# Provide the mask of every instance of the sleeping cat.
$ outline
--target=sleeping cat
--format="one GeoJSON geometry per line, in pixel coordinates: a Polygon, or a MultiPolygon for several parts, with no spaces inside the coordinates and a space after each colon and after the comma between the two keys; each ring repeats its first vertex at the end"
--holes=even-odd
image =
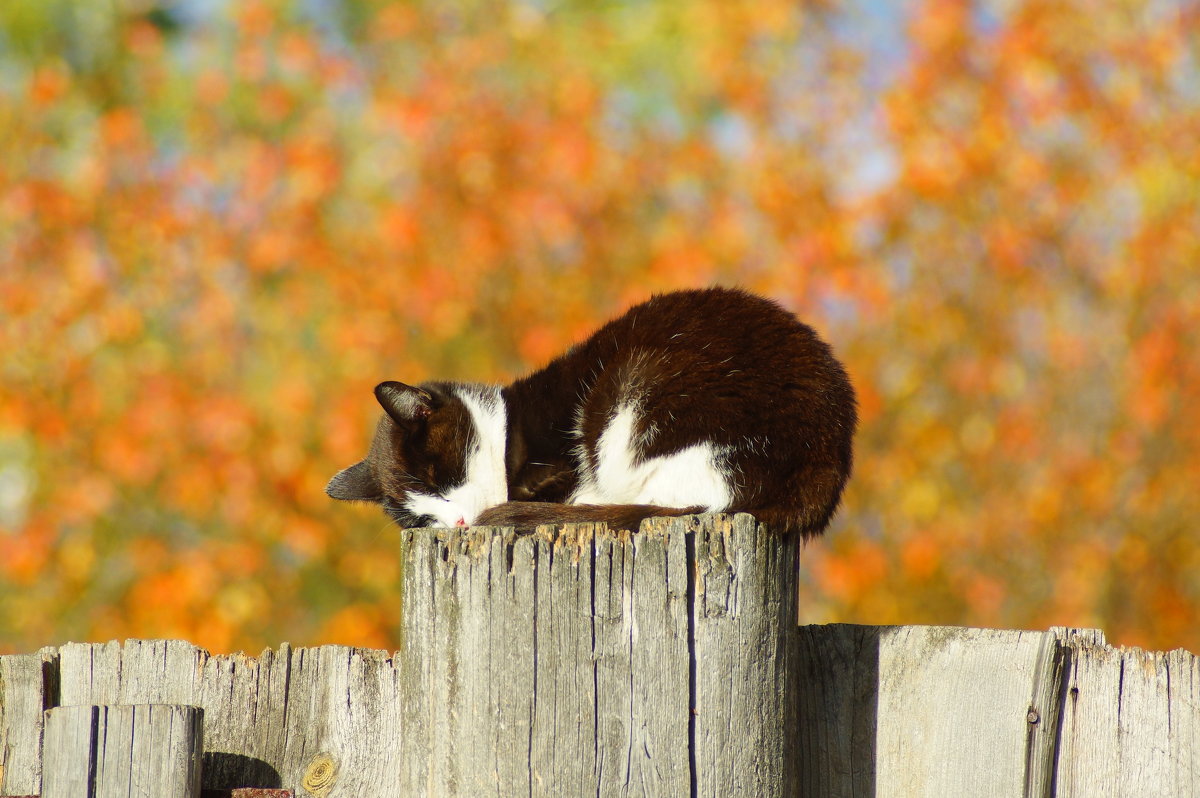
{"type": "Polygon", "coordinates": [[[814,331],[775,303],[737,289],[711,288],[658,295],[631,309],[543,368],[505,387],[435,381],[412,386],[397,382],[380,383],[374,393],[384,411],[366,459],[334,475],[326,490],[335,499],[377,502],[401,526],[501,525],[526,530],[543,523],[603,521],[613,528],[635,529],[644,517],[705,512],[749,512],[776,532],[813,536],[823,532],[836,508],[851,468],[857,402],[846,372],[814,331]]]}

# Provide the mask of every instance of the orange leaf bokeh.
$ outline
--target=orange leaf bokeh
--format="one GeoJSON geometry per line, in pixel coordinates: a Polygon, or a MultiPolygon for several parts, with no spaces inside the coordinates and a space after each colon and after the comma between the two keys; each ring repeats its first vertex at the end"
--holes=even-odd
{"type": "MultiPolygon", "coordinates": [[[[1200,650],[1200,497],[1200,268],[1199,16],[1048,0],[978,5],[929,0],[869,21],[883,6],[717,2],[515,7],[509,17],[458,4],[348,2],[338,20],[292,0],[256,0],[206,18],[164,18],[126,8],[62,18],[35,29],[0,16],[14,55],[0,66],[0,430],[0,651],[102,636],[184,636],[213,650],[334,642],[394,648],[400,572],[396,531],[378,511],[328,502],[322,484],[364,451],[376,412],[369,389],[381,379],[506,380],[539,365],[648,292],[714,282],[742,284],[779,299],[832,341],[858,385],[863,417],[854,477],[832,530],[805,550],[803,620],[1016,626],[1101,625],[1116,642],[1200,650]]],[[[34,14],[37,0],[9,0],[34,14]]]]}

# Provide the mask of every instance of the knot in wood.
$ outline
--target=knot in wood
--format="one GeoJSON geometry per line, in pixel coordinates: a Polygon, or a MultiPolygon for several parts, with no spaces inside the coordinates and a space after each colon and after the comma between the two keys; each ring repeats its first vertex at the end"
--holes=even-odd
{"type": "Polygon", "coordinates": [[[318,795],[326,795],[332,787],[337,775],[337,763],[329,753],[319,753],[309,762],[302,780],[302,787],[311,794],[318,795]]]}
{"type": "Polygon", "coordinates": [[[1031,707],[1027,713],[1026,719],[1029,724],[1037,724],[1040,720],[1040,715],[1036,708],[1031,707]]]}

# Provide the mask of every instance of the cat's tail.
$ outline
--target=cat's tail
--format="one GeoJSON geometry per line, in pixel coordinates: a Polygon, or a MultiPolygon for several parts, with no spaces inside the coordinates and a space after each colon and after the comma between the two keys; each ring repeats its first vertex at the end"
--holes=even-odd
{"type": "Polygon", "coordinates": [[[640,504],[605,505],[510,501],[487,509],[474,521],[474,525],[511,526],[522,532],[533,531],[538,525],[572,523],[606,523],[610,529],[631,530],[636,531],[643,519],[660,516],[681,516],[706,512],[703,507],[674,508],[640,504]]]}

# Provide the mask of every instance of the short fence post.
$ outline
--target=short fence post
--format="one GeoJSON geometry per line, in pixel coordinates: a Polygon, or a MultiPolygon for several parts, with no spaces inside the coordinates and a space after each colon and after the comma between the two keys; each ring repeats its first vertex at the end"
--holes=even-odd
{"type": "Polygon", "coordinates": [[[200,798],[203,709],[194,706],[141,704],[137,705],[80,705],[54,708],[46,712],[43,758],[42,798],[200,798]]]}

